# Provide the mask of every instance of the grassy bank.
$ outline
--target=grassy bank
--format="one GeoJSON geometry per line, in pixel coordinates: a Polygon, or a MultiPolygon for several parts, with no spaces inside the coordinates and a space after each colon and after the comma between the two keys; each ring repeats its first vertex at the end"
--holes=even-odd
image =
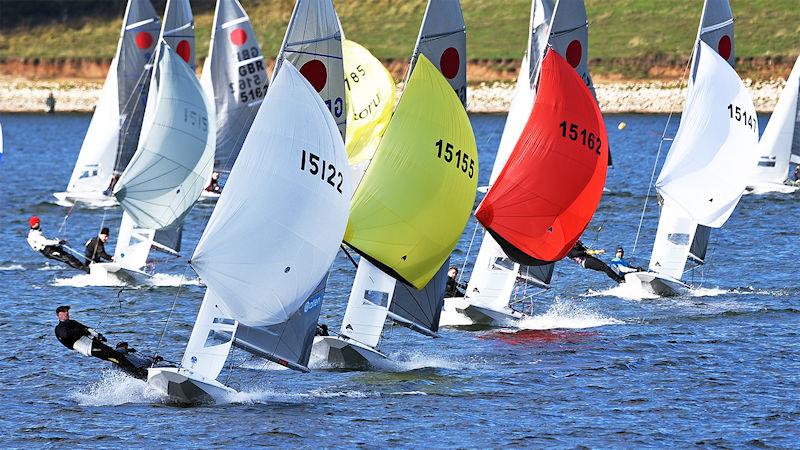
{"type": "MultiPolygon", "coordinates": [[[[617,73],[623,76],[636,78],[658,75],[647,71],[653,65],[682,67],[688,57],[697,30],[702,0],[587,0],[590,28],[592,71],[598,73],[617,73]]],[[[114,54],[122,12],[115,18],[79,17],[43,25],[19,26],[0,19],[0,59],[22,58],[57,59],[69,58],[108,59],[114,54]]],[[[347,37],[368,46],[380,59],[406,59],[411,51],[425,6],[425,0],[335,0],[347,37]]],[[[793,60],[800,51],[800,4],[795,0],[732,0],[736,20],[736,54],[740,58],[768,65],[775,60],[793,60]]],[[[462,0],[468,31],[469,58],[474,59],[499,60],[519,59],[526,41],[530,0],[462,0]]],[[[249,1],[242,0],[258,32],[261,44],[267,54],[275,54],[284,34],[294,0],[249,1]]],[[[206,55],[214,11],[206,6],[195,11],[199,55],[206,55]]],[[[54,1],[51,6],[56,9],[59,3],[54,1]]],[[[4,4],[0,1],[0,16],[4,4]]]]}

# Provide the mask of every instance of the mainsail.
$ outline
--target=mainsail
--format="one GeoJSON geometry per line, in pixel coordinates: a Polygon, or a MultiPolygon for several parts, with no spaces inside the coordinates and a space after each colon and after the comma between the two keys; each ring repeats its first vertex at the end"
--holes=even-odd
{"type": "Polygon", "coordinates": [[[158,17],[149,0],[129,0],[127,5],[116,53],[112,61],[76,163],[67,186],[67,194],[99,195],[108,188],[114,172],[121,172],[129,161],[135,147],[135,142],[130,152],[124,153],[124,144],[127,130],[134,126],[134,110],[143,104],[140,99],[141,85],[149,78],[145,72],[145,66],[152,58],[159,29],[158,17]]]}
{"type": "Polygon", "coordinates": [[[180,223],[199,197],[211,173],[213,162],[213,143],[215,139],[215,122],[213,104],[205,95],[193,71],[165,42],[161,41],[158,48],[149,92],[142,133],[136,153],[114,188],[114,194],[121,205],[138,226],[155,230],[173,227],[180,223]]]}
{"type": "Polygon", "coordinates": [[[532,265],[546,264],[563,258],[573,246],[588,224],[599,203],[605,181],[608,149],[605,127],[601,113],[589,90],[570,63],[554,51],[548,51],[543,59],[539,80],[539,89],[533,109],[523,132],[508,161],[474,214],[508,256],[517,263],[532,265]]]}
{"type": "Polygon", "coordinates": [[[194,72],[196,65],[195,28],[193,16],[189,0],[167,0],[161,33],[159,40],[164,40],[189,66],[194,72]]]}
{"type": "Polygon", "coordinates": [[[478,173],[477,149],[469,120],[459,99],[447,89],[441,89],[448,83],[424,55],[419,57],[402,97],[365,175],[354,194],[345,240],[352,247],[385,272],[420,289],[434,276],[455,246],[468,218],[474,199],[478,173]]]}
{"type": "Polygon", "coordinates": [[[362,168],[357,172],[363,172],[365,164],[372,156],[391,118],[396,103],[396,85],[391,75],[381,62],[362,46],[350,40],[345,40],[343,46],[347,113],[348,117],[346,146],[350,166],[358,166],[362,168]]]}
{"type": "Polygon", "coordinates": [[[342,58],[342,30],[332,0],[297,0],[279,53],[276,59],[274,73],[278,72],[284,61],[290,61],[311,84],[319,94],[337,123],[341,136],[345,137],[347,112],[345,98],[344,72],[342,58]]]}
{"type": "Polygon", "coordinates": [[[759,153],[760,157],[753,181],[762,182],[783,183],[788,174],[790,161],[800,164],[800,55],[796,60],[792,70],[787,80],[783,91],[759,142],[759,153]]]}
{"type": "Polygon", "coordinates": [[[214,99],[217,123],[214,170],[229,172],[239,152],[257,111],[267,90],[269,82],[263,55],[248,17],[238,0],[218,0],[216,7],[208,56],[205,61],[201,79],[201,84],[209,97],[214,99]]]}
{"type": "Polygon", "coordinates": [[[307,363],[327,272],[335,257],[345,230],[352,191],[345,150],[336,124],[314,89],[290,63],[283,65],[257,114],[223,192],[200,239],[192,259],[192,266],[207,285],[207,291],[181,365],[206,378],[215,379],[220,372],[232,345],[295,369],[304,370],[307,363]],[[221,342],[207,339],[212,334],[225,337],[221,342]],[[251,236],[245,242],[242,235],[251,236]]]}
{"type": "Polygon", "coordinates": [[[466,29],[461,8],[460,0],[429,0],[426,9],[414,51],[412,55],[407,82],[409,82],[420,55],[425,55],[434,65],[446,79],[464,106],[467,102],[466,61],[466,29]]]}
{"type": "Polygon", "coordinates": [[[679,128],[656,183],[663,205],[649,269],[680,279],[698,226],[717,228],[723,225],[735,208],[754,169],[759,155],[753,150],[757,144],[758,124],[754,105],[751,96],[730,64],[704,42],[700,41],[696,50],[697,71],[693,87],[689,92],[679,128]]]}

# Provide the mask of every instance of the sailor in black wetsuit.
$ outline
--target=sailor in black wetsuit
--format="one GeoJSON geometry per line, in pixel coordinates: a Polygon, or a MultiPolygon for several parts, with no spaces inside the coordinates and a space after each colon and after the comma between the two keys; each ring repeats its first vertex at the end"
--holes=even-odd
{"type": "Polygon", "coordinates": [[[603,272],[610,278],[619,283],[624,282],[624,277],[617,273],[610,267],[602,261],[594,256],[595,252],[586,248],[579,240],[566,256],[578,264],[587,269],[603,272]]]}
{"type": "Polygon", "coordinates": [[[109,228],[103,227],[99,235],[87,241],[85,245],[85,255],[86,259],[85,263],[87,266],[93,263],[98,263],[104,261],[112,261],[115,259],[106,252],[104,245],[108,241],[110,232],[109,228]]]}
{"type": "Polygon", "coordinates": [[[447,275],[447,280],[445,293],[445,297],[464,297],[465,293],[460,290],[465,288],[462,284],[457,282],[458,270],[456,267],[449,267],[447,275]]]}
{"type": "Polygon", "coordinates": [[[86,356],[91,356],[111,362],[117,365],[124,371],[137,378],[147,379],[146,367],[138,367],[129,361],[125,354],[117,351],[105,344],[106,340],[103,335],[79,322],[70,319],[69,312],[70,306],[63,305],[56,308],[56,312],[59,322],[55,329],[56,338],[66,347],[86,356]]]}

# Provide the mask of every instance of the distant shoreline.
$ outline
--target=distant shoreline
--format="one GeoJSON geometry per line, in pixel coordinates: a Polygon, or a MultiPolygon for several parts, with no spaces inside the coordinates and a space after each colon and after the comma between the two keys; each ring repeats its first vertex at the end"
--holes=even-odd
{"type": "MultiPolygon", "coordinates": [[[[0,113],[32,113],[45,111],[45,101],[50,91],[55,95],[57,112],[78,112],[85,113],[93,111],[102,87],[102,80],[33,81],[14,77],[0,76],[0,113]]],[[[608,113],[658,113],[681,112],[686,91],[676,82],[654,81],[598,81],[595,85],[597,95],[602,111],[608,113]]],[[[509,81],[501,82],[485,82],[470,86],[468,90],[468,111],[475,113],[506,113],[513,96],[514,83],[509,81]]],[[[755,83],[749,80],[744,80],[753,97],[758,112],[772,112],[785,83],[783,79],[755,83]]]]}

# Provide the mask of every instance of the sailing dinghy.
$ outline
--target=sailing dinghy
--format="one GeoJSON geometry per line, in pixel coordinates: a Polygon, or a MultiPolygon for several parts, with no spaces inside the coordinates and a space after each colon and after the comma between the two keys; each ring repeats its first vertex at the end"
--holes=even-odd
{"type": "Polygon", "coordinates": [[[141,121],[145,98],[141,94],[149,77],[146,68],[151,62],[160,27],[159,19],[149,0],[128,0],[116,53],[112,61],[86,135],[66,190],[54,194],[59,205],[70,207],[79,202],[92,207],[114,206],[117,202],[111,194],[111,181],[124,170],[133,154],[138,136],[137,122],[141,121]],[[134,142],[128,142],[129,132],[135,134],[134,142]]]}
{"type": "Polygon", "coordinates": [[[469,120],[459,98],[439,71],[424,55],[420,55],[392,118],[352,199],[350,216],[344,241],[361,255],[341,329],[337,336],[320,336],[315,339],[314,352],[332,366],[344,368],[366,368],[381,364],[387,357],[377,349],[386,317],[423,334],[435,335],[443,290],[446,260],[457,243],[473,205],[478,173],[477,149],[469,120]],[[396,287],[400,282],[409,285],[408,291],[398,294],[396,287]],[[419,306],[419,301],[431,302],[419,306]],[[416,293],[413,299],[407,295],[416,293]]]}
{"type": "MultiPolygon", "coordinates": [[[[548,48],[562,56],[575,70],[594,98],[594,92],[591,77],[588,70],[588,22],[583,2],[558,2],[554,7],[550,1],[534,0],[531,5],[528,45],[520,68],[520,72],[487,189],[494,185],[507,163],[512,152],[519,143],[530,119],[538,91],[550,88],[537,83],[541,69],[541,63],[548,48]]],[[[507,325],[526,316],[516,304],[529,301],[527,289],[549,289],[555,263],[536,265],[524,265],[509,257],[491,233],[485,232],[464,297],[445,298],[445,309],[449,318],[460,324],[466,322],[454,318],[462,314],[473,323],[500,325],[507,325]]]]}
{"type": "Polygon", "coordinates": [[[180,366],[176,368],[150,368],[147,382],[181,402],[205,402],[221,399],[235,391],[217,380],[233,346],[295,370],[306,371],[322,299],[322,288],[345,231],[352,191],[345,149],[337,126],[315,89],[289,62],[284,62],[277,74],[243,144],[226,185],[195,250],[190,264],[206,284],[207,290],[180,366]],[[240,236],[250,236],[245,243],[240,236]]]}
{"type": "Polygon", "coordinates": [[[677,295],[689,288],[681,280],[698,227],[720,228],[733,212],[755,168],[759,154],[753,151],[758,142],[758,125],[755,108],[750,94],[730,64],[705,42],[699,39],[695,52],[696,75],[690,87],[679,128],[656,182],[656,188],[660,198],[661,212],[648,272],[636,272],[625,274],[625,284],[639,287],[646,292],[662,296],[677,295]]]}
{"type": "Polygon", "coordinates": [[[800,189],[800,184],[797,180],[793,182],[786,180],[789,172],[790,163],[800,164],[800,55],[796,60],[778,102],[762,135],[758,147],[760,157],[753,178],[747,187],[748,191],[755,193],[775,192],[786,193],[791,193],[800,189]]]}
{"type": "MultiPolygon", "coordinates": [[[[257,111],[268,88],[269,82],[263,55],[248,16],[238,0],[217,0],[208,55],[205,61],[200,82],[208,97],[214,99],[217,124],[217,133],[215,147],[214,171],[226,174],[230,172],[257,111]]],[[[200,198],[213,200],[219,198],[219,193],[204,190],[200,198]]]]}
{"type": "Polygon", "coordinates": [[[90,264],[90,274],[99,282],[110,277],[127,283],[146,284],[150,276],[144,271],[151,248],[175,255],[180,251],[183,220],[199,197],[211,175],[213,160],[216,126],[213,101],[206,96],[190,64],[193,60],[193,19],[187,1],[170,1],[167,5],[162,33],[164,37],[159,42],[147,96],[147,101],[136,152],[115,186],[113,194],[124,210],[116,245],[113,262],[90,264]],[[175,52],[167,42],[168,36],[182,52],[175,52]]]}

